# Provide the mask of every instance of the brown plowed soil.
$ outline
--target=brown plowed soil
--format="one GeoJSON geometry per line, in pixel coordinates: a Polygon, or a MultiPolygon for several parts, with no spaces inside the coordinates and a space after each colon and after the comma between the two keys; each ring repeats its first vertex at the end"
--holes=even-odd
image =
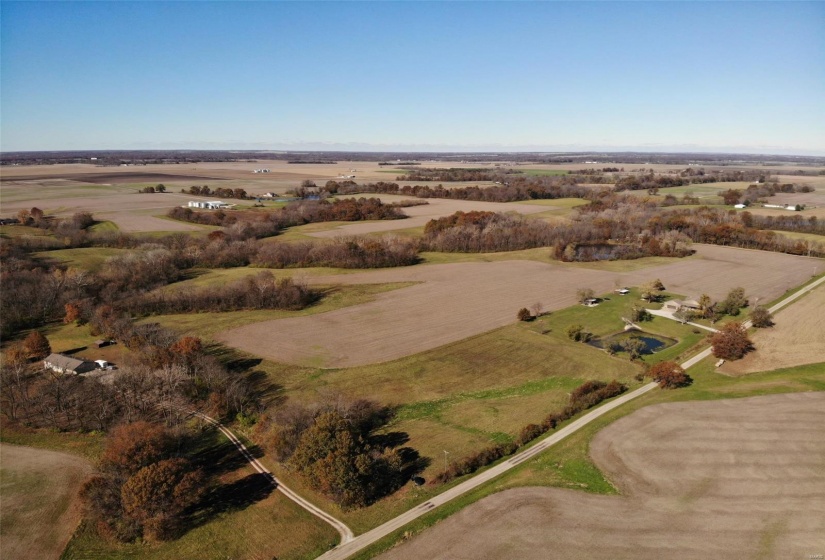
{"type": "Polygon", "coordinates": [[[697,256],[626,273],[609,272],[590,268],[526,261],[510,261],[432,265],[390,269],[310,279],[314,284],[371,283],[415,281],[421,284],[380,295],[372,302],[322,314],[256,323],[230,330],[218,336],[221,341],[254,354],[283,362],[322,367],[348,367],[392,360],[450,343],[512,323],[519,308],[541,301],[548,312],[575,304],[577,289],[588,286],[600,294],[612,291],[617,281],[625,285],[636,285],[657,278],[661,279],[669,291],[695,297],[707,292],[714,299],[722,299],[731,288],[743,286],[749,296],[768,301],[808,279],[815,266],[823,267],[822,261],[775,253],[711,246],[697,246],[697,256]]]}
{"type": "MultiPolygon", "coordinates": [[[[332,238],[344,235],[358,235],[424,226],[430,220],[451,215],[458,211],[468,212],[473,211],[506,212],[515,212],[526,215],[544,212],[556,209],[555,207],[512,203],[501,203],[442,199],[432,198],[427,200],[428,204],[403,208],[401,209],[409,218],[402,220],[389,220],[373,222],[358,222],[339,226],[334,229],[308,234],[315,237],[326,238],[332,238]]],[[[376,198],[380,198],[383,202],[388,203],[411,199],[411,197],[394,195],[366,195],[376,198]]]]}
{"type": "Polygon", "coordinates": [[[0,526],[3,532],[0,541],[0,557],[4,559],[30,560],[42,560],[59,558],[80,520],[78,493],[82,484],[92,474],[92,467],[87,461],[69,454],[2,443],[0,447],[0,526]]]}
{"type": "MultiPolygon", "coordinates": [[[[160,182],[218,180],[221,178],[216,177],[145,172],[122,172],[118,173],[75,173],[60,175],[61,179],[82,183],[102,184],[160,182]]],[[[39,175],[29,175],[12,177],[1,176],[0,181],[37,181],[54,179],[55,175],[45,174],[39,175]]]]}
{"type": "Polygon", "coordinates": [[[597,434],[591,445],[592,458],[624,496],[606,496],[553,488],[519,488],[498,493],[468,507],[380,557],[384,560],[419,558],[463,560],[627,559],[640,560],[668,558],[705,560],[711,558],[752,559],[806,559],[825,554],[825,393],[799,393],[720,401],[665,404],[644,408],[614,423],[597,434]]]}
{"type": "Polygon", "coordinates": [[[820,286],[778,313],[774,319],[775,325],[769,328],[759,329],[751,336],[756,350],[746,355],[743,359],[726,363],[720,368],[721,372],[731,375],[740,375],[762,371],[770,371],[786,367],[825,362],[825,286],[820,286]]]}

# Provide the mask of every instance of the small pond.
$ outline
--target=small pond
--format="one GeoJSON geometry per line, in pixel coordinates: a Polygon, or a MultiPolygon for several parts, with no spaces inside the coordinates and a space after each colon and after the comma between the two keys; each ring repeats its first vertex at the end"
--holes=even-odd
{"type": "Polygon", "coordinates": [[[607,348],[611,343],[616,342],[620,343],[625,340],[633,338],[641,341],[646,346],[642,354],[651,354],[676,344],[677,340],[662,336],[644,332],[636,329],[620,332],[601,338],[593,339],[587,343],[593,346],[602,349],[607,348]]]}

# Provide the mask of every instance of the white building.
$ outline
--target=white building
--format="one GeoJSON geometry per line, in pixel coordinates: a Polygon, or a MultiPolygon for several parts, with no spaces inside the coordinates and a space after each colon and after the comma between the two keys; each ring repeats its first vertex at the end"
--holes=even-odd
{"type": "Polygon", "coordinates": [[[193,208],[214,209],[227,208],[230,206],[222,201],[188,201],[188,207],[193,208]]]}

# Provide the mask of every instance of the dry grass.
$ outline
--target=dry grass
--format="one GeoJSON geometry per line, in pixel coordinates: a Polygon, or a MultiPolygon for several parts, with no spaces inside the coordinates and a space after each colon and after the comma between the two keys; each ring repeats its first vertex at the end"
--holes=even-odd
{"type": "Polygon", "coordinates": [[[82,484],[92,471],[90,463],[78,457],[65,453],[6,444],[1,444],[0,449],[0,497],[2,501],[0,527],[0,554],[3,558],[23,560],[28,559],[37,560],[58,558],[80,520],[78,493],[82,484]]]}
{"type": "Polygon", "coordinates": [[[474,262],[389,269],[329,277],[310,278],[310,282],[320,284],[343,283],[348,284],[415,281],[420,284],[378,296],[373,302],[311,317],[300,317],[245,325],[217,335],[219,340],[250,353],[283,362],[316,367],[345,367],[388,361],[470,337],[514,322],[516,310],[540,300],[546,310],[555,310],[574,305],[578,288],[589,287],[600,293],[610,292],[618,285],[635,285],[659,277],[671,292],[693,297],[706,293],[721,300],[732,287],[743,286],[750,297],[768,301],[808,279],[822,261],[780,254],[710,246],[697,246],[698,254],[694,257],[631,271],[599,270],[588,267],[524,261],[474,262]]]}
{"type": "Polygon", "coordinates": [[[775,326],[765,329],[759,329],[752,336],[756,350],[740,360],[726,363],[719,369],[725,374],[738,375],[814,363],[825,362],[825,287],[814,290],[787,308],[778,313],[775,318],[775,326]]]}
{"type": "Polygon", "coordinates": [[[825,498],[825,393],[802,393],[745,399],[667,404],[648,407],[619,420],[602,430],[592,442],[591,455],[624,496],[603,496],[562,489],[522,488],[500,492],[473,505],[381,557],[389,560],[413,557],[500,559],[509,558],[661,558],[663,549],[679,558],[696,559],[729,557],[754,558],[801,558],[825,549],[825,515],[819,506],[825,498]]]}

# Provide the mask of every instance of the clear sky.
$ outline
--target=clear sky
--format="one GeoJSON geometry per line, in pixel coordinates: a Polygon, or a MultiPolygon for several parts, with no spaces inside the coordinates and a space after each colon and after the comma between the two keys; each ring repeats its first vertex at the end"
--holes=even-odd
{"type": "Polygon", "coordinates": [[[138,2],[1,2],[0,7],[0,146],[3,151],[59,149],[234,149],[562,150],[619,149],[825,154],[825,2],[654,2],[138,2]]]}

